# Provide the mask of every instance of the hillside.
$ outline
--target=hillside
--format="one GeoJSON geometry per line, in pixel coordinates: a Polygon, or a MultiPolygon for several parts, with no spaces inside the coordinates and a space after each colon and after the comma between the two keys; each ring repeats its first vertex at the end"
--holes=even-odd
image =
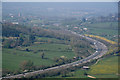
{"type": "Polygon", "coordinates": [[[8,74],[9,73],[14,74],[23,73],[27,68],[27,71],[43,69],[50,67],[64,64],[69,63],[88,56],[92,53],[94,52],[94,51],[91,45],[88,45],[91,43],[84,42],[86,41],[82,38],[70,34],[60,33],[62,31],[53,31],[36,27],[31,28],[19,25],[15,25],[8,23],[4,24],[3,25],[3,32],[4,30],[3,39],[3,61],[3,72],[4,76],[8,74]],[[29,64],[32,66],[27,66],[27,64],[29,64]]]}

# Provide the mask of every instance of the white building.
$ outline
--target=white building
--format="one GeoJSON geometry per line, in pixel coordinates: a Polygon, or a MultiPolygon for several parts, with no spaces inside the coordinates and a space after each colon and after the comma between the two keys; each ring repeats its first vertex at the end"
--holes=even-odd
{"type": "Polygon", "coordinates": [[[17,22],[12,22],[12,24],[20,24],[17,22]]]}

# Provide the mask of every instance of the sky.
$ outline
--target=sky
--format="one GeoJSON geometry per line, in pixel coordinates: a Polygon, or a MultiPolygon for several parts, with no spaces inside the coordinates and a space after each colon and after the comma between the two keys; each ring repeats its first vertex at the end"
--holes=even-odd
{"type": "Polygon", "coordinates": [[[120,1],[120,0],[0,0],[0,1],[5,2],[116,2],[120,1]]]}

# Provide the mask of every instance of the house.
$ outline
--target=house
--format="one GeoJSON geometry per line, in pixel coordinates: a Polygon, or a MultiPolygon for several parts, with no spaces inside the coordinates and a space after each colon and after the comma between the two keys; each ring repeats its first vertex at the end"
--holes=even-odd
{"type": "Polygon", "coordinates": [[[91,69],[87,66],[83,66],[83,69],[87,69],[85,70],[91,69]]]}
{"type": "Polygon", "coordinates": [[[74,27],[76,29],[79,27],[74,27]]]}
{"type": "Polygon", "coordinates": [[[85,29],[85,31],[89,29],[85,28],[83,28],[84,31],[85,29]]]}
{"type": "Polygon", "coordinates": [[[17,22],[12,22],[12,24],[20,24],[17,22]]]}

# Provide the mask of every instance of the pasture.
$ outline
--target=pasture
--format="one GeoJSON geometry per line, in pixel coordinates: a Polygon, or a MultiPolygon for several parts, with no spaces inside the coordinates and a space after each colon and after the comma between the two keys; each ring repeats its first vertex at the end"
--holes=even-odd
{"type": "Polygon", "coordinates": [[[90,65],[90,70],[88,71],[88,75],[89,74],[96,77],[101,78],[108,77],[109,79],[110,76],[114,78],[114,77],[118,76],[116,75],[118,72],[118,57],[117,56],[113,56],[111,57],[105,58],[101,60],[97,63],[91,66],[90,65]]]}
{"type": "Polygon", "coordinates": [[[117,38],[116,34],[117,36],[118,34],[118,23],[116,22],[103,22],[99,23],[87,24],[86,25],[85,27],[88,28],[89,31],[85,33],[90,34],[91,34],[100,36],[105,37],[108,39],[112,40],[116,40],[117,38]],[[115,38],[115,36],[116,36],[116,37],[115,38]]]}
{"type": "Polygon", "coordinates": [[[118,57],[117,56],[113,56],[111,57],[105,58],[99,61],[97,61],[99,62],[93,65],[89,66],[91,68],[88,70],[79,69],[71,73],[73,73],[73,76],[71,77],[76,78],[89,78],[85,75],[83,74],[86,73],[90,75],[91,76],[98,78],[117,78],[118,76],[117,77],[118,69],[118,57]]]}
{"type": "Polygon", "coordinates": [[[22,47],[18,48],[10,49],[3,48],[3,69],[11,70],[12,71],[19,70],[20,66],[20,63],[24,61],[25,60],[30,60],[34,62],[34,65],[38,66],[43,65],[49,66],[50,65],[55,64],[54,60],[53,59],[57,57],[60,58],[58,57],[64,56],[68,58],[69,59],[74,57],[75,55],[73,51],[71,50],[68,51],[67,49],[70,48],[70,45],[58,44],[53,44],[46,43],[42,44],[34,44],[30,46],[26,47],[22,47]],[[42,60],[41,55],[44,51],[45,57],[47,59],[43,59],[42,60]],[[28,49],[31,51],[26,51],[26,49],[28,49]]]}

